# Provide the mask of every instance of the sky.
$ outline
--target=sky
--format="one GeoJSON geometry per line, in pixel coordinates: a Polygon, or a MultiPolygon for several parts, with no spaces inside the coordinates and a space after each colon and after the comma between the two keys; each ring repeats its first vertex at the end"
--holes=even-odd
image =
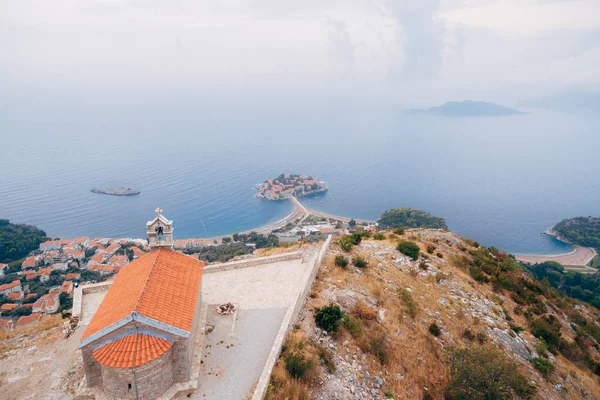
{"type": "Polygon", "coordinates": [[[407,105],[428,105],[450,100],[475,99],[502,102],[509,105],[524,100],[572,91],[600,92],[600,1],[596,0],[370,0],[309,0],[297,1],[265,0],[224,0],[220,1],[186,0],[1,0],[0,5],[0,84],[8,98],[43,91],[102,91],[106,92],[168,90],[270,91],[301,92],[390,98],[407,105]]]}

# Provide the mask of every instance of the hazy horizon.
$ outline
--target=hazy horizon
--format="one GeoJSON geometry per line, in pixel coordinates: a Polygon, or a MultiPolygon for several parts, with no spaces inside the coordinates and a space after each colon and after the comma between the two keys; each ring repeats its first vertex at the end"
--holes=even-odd
{"type": "Polygon", "coordinates": [[[571,93],[600,93],[600,74],[596,67],[600,62],[600,3],[593,0],[561,1],[526,0],[436,1],[312,1],[289,4],[266,0],[234,1],[217,4],[205,4],[187,0],[171,1],[89,1],[59,0],[52,2],[9,0],[0,5],[0,47],[3,57],[0,67],[1,105],[8,108],[5,117],[22,102],[35,104],[46,98],[54,103],[70,95],[92,103],[101,96],[128,97],[143,102],[148,95],[212,92],[236,97],[250,94],[275,93],[292,98],[298,96],[343,98],[350,96],[395,103],[402,107],[433,106],[452,100],[482,100],[510,106],[571,93]]]}

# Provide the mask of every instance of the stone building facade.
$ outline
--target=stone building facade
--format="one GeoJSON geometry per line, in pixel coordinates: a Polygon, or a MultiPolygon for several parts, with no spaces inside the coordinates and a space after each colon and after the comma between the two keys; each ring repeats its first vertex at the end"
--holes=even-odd
{"type": "Polygon", "coordinates": [[[151,251],[128,264],[121,269],[82,336],[80,347],[83,360],[87,386],[101,388],[107,397],[115,399],[154,399],[164,393],[176,382],[183,382],[190,379],[193,355],[201,308],[201,280],[204,263],[173,250],[171,222],[161,215],[162,210],[158,209],[158,216],[147,224],[151,251]],[[154,231],[155,224],[160,224],[162,229],[154,231]]]}

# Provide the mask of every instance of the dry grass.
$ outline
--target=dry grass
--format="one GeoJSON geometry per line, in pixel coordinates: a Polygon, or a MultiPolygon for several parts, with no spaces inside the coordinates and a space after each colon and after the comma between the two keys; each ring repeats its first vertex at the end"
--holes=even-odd
{"type": "MultiPolygon", "coordinates": [[[[435,252],[443,252],[444,260],[431,256],[428,260],[440,270],[437,274],[424,276],[425,272],[416,267],[410,268],[395,266],[394,257],[381,257],[377,259],[369,259],[369,253],[359,246],[355,246],[350,252],[341,252],[337,246],[332,246],[319,271],[319,280],[315,282],[312,291],[315,295],[310,297],[305,305],[305,311],[331,303],[335,288],[344,289],[334,298],[343,308],[345,312],[355,317],[360,327],[351,334],[342,326],[337,338],[338,342],[349,341],[345,348],[364,353],[368,357],[361,363],[374,375],[385,376],[383,391],[392,393],[395,399],[409,399],[422,398],[426,391],[434,399],[443,398],[443,391],[449,379],[449,372],[445,362],[444,347],[452,345],[462,347],[479,341],[478,334],[485,332],[486,322],[473,316],[470,310],[459,301],[454,300],[449,292],[449,285],[466,293],[475,293],[494,302],[496,311],[502,314],[502,307],[509,312],[515,325],[526,327],[528,322],[524,316],[514,313],[516,303],[501,293],[495,294],[490,285],[475,282],[464,267],[464,260],[460,249],[467,249],[473,245],[464,242],[451,245],[443,240],[432,240],[423,235],[424,243],[419,243],[422,251],[426,252],[427,244],[435,243],[435,252]],[[352,266],[345,270],[334,265],[334,257],[338,251],[349,258],[359,253],[369,261],[369,266],[358,274],[352,266]],[[428,327],[433,321],[442,328],[442,335],[437,339],[428,332],[428,327]],[[378,308],[385,309],[384,321],[378,321],[378,308]],[[466,328],[472,328],[473,338],[463,337],[466,328]],[[405,288],[410,288],[409,299],[401,291],[405,288]],[[441,298],[445,299],[445,305],[440,302],[441,298]],[[355,292],[349,298],[348,292],[355,292]]],[[[281,359],[273,376],[275,382],[287,382],[273,399],[302,398],[310,392],[311,385],[294,383],[287,375],[281,359]]],[[[600,393],[599,381],[588,371],[584,371],[560,357],[560,364],[569,368],[557,368],[561,373],[575,375],[581,380],[590,393],[600,393]]],[[[540,380],[530,365],[523,363],[523,370],[530,378],[540,382],[540,395],[553,388],[540,380]]],[[[395,247],[398,236],[386,232],[386,239],[380,241],[364,240],[364,244],[395,247]]],[[[315,322],[307,318],[303,324],[303,328],[295,334],[307,337],[315,322]]],[[[526,331],[519,334],[533,343],[533,338],[526,331]]],[[[573,398],[578,398],[579,394],[572,393],[573,398]]]]}
{"type": "Polygon", "coordinates": [[[56,327],[62,324],[62,319],[60,315],[52,315],[43,317],[38,323],[34,323],[10,330],[0,330],[0,340],[4,341],[9,340],[16,337],[24,336],[28,336],[35,335],[48,330],[52,328],[56,327]]]}
{"type": "Polygon", "coordinates": [[[13,340],[31,337],[26,340],[35,340],[37,345],[40,346],[53,342],[61,337],[62,333],[61,329],[52,329],[62,325],[62,319],[60,315],[52,315],[48,316],[43,316],[39,323],[34,323],[10,330],[0,330],[0,354],[14,349],[13,340]],[[30,338],[32,337],[37,337],[34,339],[30,338]]]}
{"type": "Polygon", "coordinates": [[[318,367],[319,363],[319,358],[323,351],[319,346],[305,339],[303,334],[299,331],[293,331],[288,333],[281,355],[274,368],[271,377],[271,381],[266,396],[266,400],[306,400],[310,399],[311,386],[316,383],[320,375],[318,367]],[[286,368],[286,356],[295,352],[298,352],[304,356],[306,360],[310,361],[312,366],[308,368],[305,378],[300,379],[292,378],[286,368]]]}

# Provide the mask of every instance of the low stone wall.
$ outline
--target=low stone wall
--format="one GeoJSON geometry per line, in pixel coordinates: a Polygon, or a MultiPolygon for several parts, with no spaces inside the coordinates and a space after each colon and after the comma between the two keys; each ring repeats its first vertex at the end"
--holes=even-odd
{"type": "Polygon", "coordinates": [[[209,265],[204,267],[202,274],[218,272],[250,267],[260,265],[285,261],[302,258],[300,252],[292,252],[290,253],[286,253],[270,256],[261,257],[229,262],[228,263],[209,265]]]}
{"type": "Polygon", "coordinates": [[[268,357],[264,368],[258,381],[253,395],[252,400],[261,400],[265,397],[272,371],[281,351],[282,346],[288,331],[297,318],[299,313],[303,306],[307,295],[311,289],[320,265],[327,252],[333,236],[329,235],[319,252],[314,264],[310,267],[302,278],[304,283],[303,289],[298,295],[294,302],[289,306],[276,337],[268,357]]]}

